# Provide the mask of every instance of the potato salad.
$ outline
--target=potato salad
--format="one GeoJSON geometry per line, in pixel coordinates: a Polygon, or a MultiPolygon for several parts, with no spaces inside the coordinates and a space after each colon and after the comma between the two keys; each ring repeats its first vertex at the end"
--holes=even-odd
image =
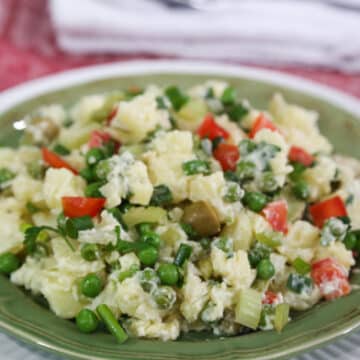
{"type": "Polygon", "coordinates": [[[154,86],[85,96],[71,106],[45,105],[24,118],[26,128],[19,148],[0,148],[0,272],[35,296],[41,297],[56,316],[73,321],[81,332],[91,333],[109,330],[120,344],[131,337],[173,340],[190,331],[208,331],[218,336],[239,335],[258,330],[282,331],[295,312],[307,310],[322,301],[333,300],[351,293],[349,276],[360,248],[360,166],[358,160],[334,154],[332,144],[319,132],[317,112],[288,103],[279,93],[273,96],[267,109],[255,109],[248,100],[241,99],[231,85],[218,81],[210,81],[188,89],[154,86]]]}

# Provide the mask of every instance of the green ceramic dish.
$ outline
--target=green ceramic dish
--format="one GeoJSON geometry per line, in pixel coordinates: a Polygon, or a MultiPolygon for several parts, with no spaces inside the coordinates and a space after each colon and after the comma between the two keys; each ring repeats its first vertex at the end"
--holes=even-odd
{"type": "MultiPolygon", "coordinates": [[[[70,358],[79,359],[120,359],[124,360],[145,359],[159,360],[190,359],[195,357],[199,360],[262,359],[282,359],[317,346],[346,334],[360,326],[360,290],[354,290],[351,295],[333,302],[323,303],[308,311],[296,316],[281,334],[272,331],[255,333],[239,337],[217,338],[205,333],[190,334],[178,341],[165,343],[158,341],[132,339],[123,345],[117,345],[112,336],[102,333],[87,335],[78,332],[74,323],[60,319],[20,289],[9,283],[7,278],[0,276],[0,326],[4,331],[16,336],[24,341],[70,358]]],[[[0,119],[1,123],[0,144],[16,146],[22,124],[21,120],[23,116],[41,104],[48,104],[54,102],[69,104],[82,95],[135,85],[141,86],[149,83],[168,84],[177,84],[181,86],[189,86],[210,78],[225,79],[238,89],[240,95],[248,98],[258,107],[264,107],[274,92],[281,91],[288,100],[312,109],[316,109],[320,114],[320,126],[323,133],[331,140],[338,152],[360,158],[360,146],[356,145],[360,136],[360,104],[354,99],[342,94],[320,86],[276,73],[245,68],[215,65],[172,62],[147,62],[143,63],[116,64],[94,67],[62,74],[29,83],[4,93],[0,95],[0,119]]],[[[360,285],[360,275],[353,274],[351,280],[353,284],[360,285]]]]}

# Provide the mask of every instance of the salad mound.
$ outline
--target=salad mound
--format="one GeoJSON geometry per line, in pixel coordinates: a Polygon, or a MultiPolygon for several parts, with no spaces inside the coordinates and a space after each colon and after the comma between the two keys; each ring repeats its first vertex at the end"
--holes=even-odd
{"type": "Polygon", "coordinates": [[[18,149],[0,148],[0,272],[9,276],[11,282],[45,298],[51,311],[61,318],[74,319],[79,331],[90,333],[98,331],[101,321],[121,344],[130,336],[174,340],[185,332],[207,330],[219,336],[247,333],[251,330],[282,330],[291,319],[292,311],[303,311],[323,300],[332,300],[351,293],[349,275],[360,248],[360,164],[357,160],[334,154],[332,146],[319,130],[317,113],[286,102],[280,94],[273,95],[267,110],[256,110],[248,101],[239,98],[235,89],[225,82],[208,81],[185,91],[175,86],[162,88],[155,85],[84,97],[69,108],[56,104],[43,106],[24,119],[26,126],[21,145],[18,149]]]}

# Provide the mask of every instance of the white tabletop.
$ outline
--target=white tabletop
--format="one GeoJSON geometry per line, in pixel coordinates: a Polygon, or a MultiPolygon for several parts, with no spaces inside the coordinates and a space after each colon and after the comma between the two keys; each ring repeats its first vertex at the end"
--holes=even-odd
{"type": "MultiPolygon", "coordinates": [[[[345,338],[328,345],[321,349],[310,352],[296,357],[292,360],[360,360],[360,331],[345,338]]],[[[0,333],[0,359],[13,360],[64,360],[62,358],[26,345],[4,334],[0,333]]]]}

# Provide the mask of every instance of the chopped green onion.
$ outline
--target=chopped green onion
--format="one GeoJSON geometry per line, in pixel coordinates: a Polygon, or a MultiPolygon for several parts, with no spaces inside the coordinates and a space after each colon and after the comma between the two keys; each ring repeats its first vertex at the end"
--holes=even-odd
{"type": "Polygon", "coordinates": [[[10,170],[6,168],[0,168],[0,189],[16,176],[15,173],[10,170]]]}
{"type": "Polygon", "coordinates": [[[187,175],[202,174],[206,175],[210,173],[210,164],[208,161],[200,160],[192,160],[185,162],[182,164],[182,168],[185,174],[187,175]]]}
{"type": "Polygon", "coordinates": [[[93,181],[96,180],[96,175],[94,170],[90,167],[87,167],[80,170],[79,175],[88,182],[88,183],[93,181]]]}
{"type": "Polygon", "coordinates": [[[65,156],[70,154],[72,152],[69,149],[64,146],[60,144],[56,144],[53,148],[52,151],[59,155],[65,156]]]}
{"type": "Polygon", "coordinates": [[[167,109],[167,107],[164,97],[159,96],[156,98],[157,108],[160,109],[167,109]]]}
{"type": "Polygon", "coordinates": [[[151,205],[158,206],[162,206],[170,204],[173,200],[173,197],[171,192],[167,185],[159,185],[154,187],[153,193],[150,202],[151,205]]]}
{"type": "Polygon", "coordinates": [[[345,237],[343,241],[345,246],[347,250],[353,250],[356,246],[357,242],[357,238],[356,233],[352,232],[348,232],[345,237]]]}
{"type": "Polygon", "coordinates": [[[296,162],[292,162],[291,164],[293,167],[293,171],[289,174],[289,178],[293,181],[297,181],[300,180],[303,174],[306,169],[306,166],[300,163],[296,162]]]}
{"type": "Polygon", "coordinates": [[[102,160],[104,159],[105,155],[102,149],[98,148],[92,148],[87,152],[85,157],[86,159],[87,164],[90,166],[92,166],[98,163],[102,160]]]}
{"type": "Polygon", "coordinates": [[[255,142],[249,139],[243,139],[239,144],[239,149],[241,156],[244,156],[249,154],[256,150],[258,146],[255,142]]]}
{"type": "Polygon", "coordinates": [[[291,273],[288,278],[287,284],[287,288],[293,292],[300,294],[306,292],[310,292],[312,288],[313,284],[312,279],[309,277],[294,273],[291,273]]]}
{"type": "Polygon", "coordinates": [[[187,235],[190,238],[195,238],[199,235],[197,233],[191,224],[185,223],[180,223],[180,225],[182,229],[187,235]]]}
{"type": "Polygon", "coordinates": [[[128,278],[129,278],[135,275],[139,270],[139,269],[138,265],[134,264],[130,266],[129,269],[128,269],[124,271],[119,273],[118,278],[119,281],[121,282],[128,278]]]}
{"type": "Polygon", "coordinates": [[[263,173],[262,172],[259,182],[259,186],[262,192],[269,194],[274,193],[278,188],[279,187],[276,179],[274,175],[271,171],[267,171],[263,173]]]}
{"type": "Polygon", "coordinates": [[[254,330],[258,327],[261,315],[262,309],[262,294],[255,290],[249,288],[249,289],[240,290],[239,299],[235,309],[235,321],[240,324],[244,326],[248,327],[254,330]]]}
{"type": "Polygon", "coordinates": [[[160,282],[160,280],[155,270],[151,268],[147,268],[142,271],[141,271],[139,279],[140,284],[144,290],[144,291],[149,292],[151,292],[159,286],[160,282]]]}
{"type": "Polygon", "coordinates": [[[153,294],[152,295],[159,308],[165,310],[169,310],[175,304],[176,298],[176,293],[171,287],[167,286],[161,286],[154,290],[153,294]]]}
{"type": "Polygon", "coordinates": [[[278,305],[277,305],[275,309],[274,326],[277,332],[281,332],[282,330],[288,322],[289,320],[289,316],[290,308],[289,304],[283,303],[278,305]]]}
{"type": "Polygon", "coordinates": [[[181,244],[175,256],[174,263],[176,265],[180,267],[184,264],[186,260],[190,258],[192,251],[192,247],[189,245],[185,244],[181,244]]]}
{"type": "Polygon", "coordinates": [[[124,329],[121,326],[110,309],[106,304],[100,304],[96,309],[98,314],[105,324],[110,333],[115,336],[118,342],[120,343],[124,343],[128,338],[128,336],[124,329]]]}
{"type": "Polygon", "coordinates": [[[228,182],[230,183],[227,183],[227,191],[225,195],[224,196],[224,200],[227,202],[232,203],[238,201],[242,198],[243,194],[243,190],[240,188],[239,184],[231,182],[232,183],[228,182]]]}
{"type": "Polygon", "coordinates": [[[303,180],[298,180],[292,187],[292,192],[296,198],[297,198],[300,200],[306,200],[309,198],[310,194],[310,192],[308,184],[303,180]]]}
{"type": "Polygon", "coordinates": [[[236,174],[240,181],[247,181],[252,180],[255,178],[256,168],[255,164],[249,161],[246,161],[242,160],[237,164],[236,173],[236,174]]]}
{"type": "Polygon", "coordinates": [[[235,122],[239,122],[244,116],[248,114],[249,110],[244,106],[242,104],[238,103],[230,107],[227,111],[228,114],[230,119],[231,120],[235,122]]]}
{"type": "Polygon", "coordinates": [[[34,214],[40,211],[40,207],[39,209],[37,206],[30,202],[27,202],[26,204],[26,208],[27,210],[30,214],[34,214]]]}
{"type": "Polygon", "coordinates": [[[223,92],[223,93],[220,99],[223,104],[226,105],[231,105],[235,103],[236,101],[237,94],[236,89],[235,89],[232,87],[227,87],[223,92]]]}
{"type": "Polygon", "coordinates": [[[311,265],[303,260],[302,258],[298,257],[294,260],[293,265],[294,269],[301,275],[305,275],[311,271],[311,265]]]}
{"type": "Polygon", "coordinates": [[[104,182],[100,182],[102,181],[98,182],[92,183],[86,186],[85,191],[85,196],[88,197],[95,197],[99,198],[104,196],[103,195],[100,191],[99,189],[104,185],[104,182]]]}
{"type": "Polygon", "coordinates": [[[82,216],[84,217],[71,218],[67,219],[65,224],[65,228],[66,234],[70,237],[74,239],[78,239],[79,231],[91,229],[95,226],[94,225],[92,219],[90,216],[82,216]]]}
{"type": "Polygon", "coordinates": [[[179,111],[184,104],[189,100],[189,97],[181,92],[180,89],[175,86],[170,86],[165,90],[165,94],[171,103],[175,111],[179,111]]]}
{"type": "Polygon", "coordinates": [[[34,161],[32,162],[27,164],[26,166],[28,174],[33,178],[37,180],[42,180],[45,174],[45,168],[41,163],[40,161],[34,161]]]}

